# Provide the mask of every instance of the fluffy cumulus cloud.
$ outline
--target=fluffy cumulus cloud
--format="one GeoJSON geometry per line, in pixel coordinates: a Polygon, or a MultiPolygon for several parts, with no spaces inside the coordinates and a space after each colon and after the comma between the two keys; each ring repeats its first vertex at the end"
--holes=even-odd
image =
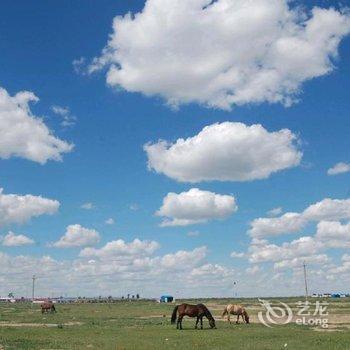
{"type": "Polygon", "coordinates": [[[217,108],[229,109],[234,105],[265,102],[291,104],[300,92],[302,83],[330,72],[334,69],[333,60],[337,55],[339,41],[350,32],[350,18],[348,12],[316,7],[309,12],[292,7],[292,3],[286,0],[219,0],[215,1],[205,0],[176,1],[172,0],[147,0],[142,11],[134,15],[118,16],[114,18],[112,34],[100,57],[95,58],[89,68],[90,73],[106,67],[107,71],[106,81],[110,86],[124,89],[131,92],[140,92],[148,96],[161,96],[171,105],[194,102],[217,108]]]}
{"type": "Polygon", "coordinates": [[[283,259],[279,261],[274,264],[274,268],[277,270],[290,269],[295,269],[301,271],[301,268],[305,262],[309,267],[311,266],[317,269],[321,268],[330,267],[330,264],[331,260],[327,254],[316,254],[314,255],[310,255],[292,258],[293,259],[283,259]]]}
{"type": "Polygon", "coordinates": [[[82,249],[80,256],[72,260],[57,260],[47,256],[40,257],[11,255],[0,252],[0,294],[7,294],[9,290],[14,291],[15,295],[25,295],[32,275],[36,274],[40,277],[37,282],[37,293],[43,296],[55,293],[55,297],[63,294],[92,296],[103,295],[121,296],[130,293],[150,297],[157,297],[166,291],[172,291],[176,297],[231,297],[233,281],[240,281],[234,288],[240,295],[251,296],[267,296],[296,295],[300,292],[302,277],[302,261],[307,261],[310,286],[318,286],[321,278],[322,285],[318,291],[341,288],[350,281],[350,257],[344,256],[341,265],[332,264],[327,256],[312,248],[312,239],[304,238],[276,247],[267,242],[255,241],[256,249],[249,252],[250,255],[266,248],[265,255],[256,256],[256,262],[248,268],[231,267],[211,262],[208,249],[204,247],[198,247],[191,250],[182,250],[170,252],[164,255],[155,255],[159,243],[135,239],[130,242],[119,240],[110,243],[97,250],[82,249]],[[279,261],[273,250],[281,249],[279,261]],[[265,265],[269,261],[273,263],[272,270],[265,265]],[[292,274],[288,269],[292,268],[292,274]],[[179,289],[180,279],[182,283],[179,289]]]}
{"type": "Polygon", "coordinates": [[[305,220],[301,214],[295,213],[290,212],[276,218],[260,218],[254,219],[251,223],[251,228],[249,231],[250,235],[254,237],[261,237],[277,235],[284,233],[292,233],[300,231],[305,225],[305,220]]]}
{"type": "Polygon", "coordinates": [[[184,139],[178,139],[174,144],[161,140],[155,143],[147,143],[144,147],[148,157],[148,169],[153,169],[158,173],[162,173],[178,181],[185,182],[195,182],[215,180],[226,181],[246,181],[267,178],[273,173],[281,170],[297,166],[300,162],[302,155],[296,144],[297,138],[290,130],[284,129],[274,132],[270,132],[260,125],[254,125],[248,126],[242,123],[224,122],[207,126],[195,136],[184,139]]]}
{"type": "Polygon", "coordinates": [[[349,276],[350,272],[350,255],[348,254],[344,254],[342,257],[342,265],[334,267],[330,270],[330,272],[336,275],[338,275],[337,277],[339,278],[339,274],[345,274],[349,276]]]}
{"type": "Polygon", "coordinates": [[[58,201],[50,199],[45,198],[40,196],[34,196],[29,194],[25,195],[9,194],[4,194],[2,188],[0,188],[0,226],[4,226],[12,224],[22,224],[30,220],[31,218],[40,216],[46,214],[50,215],[56,213],[60,205],[58,201]]]}
{"type": "Polygon", "coordinates": [[[29,245],[34,243],[34,240],[24,235],[20,234],[16,235],[16,234],[10,231],[7,235],[5,235],[1,241],[3,246],[13,247],[18,246],[29,245]]]}
{"type": "Polygon", "coordinates": [[[284,271],[287,273],[291,270],[295,273],[299,273],[304,262],[305,262],[310,266],[320,271],[323,269],[326,270],[331,267],[332,259],[324,252],[332,246],[327,242],[322,242],[315,236],[302,236],[297,239],[279,244],[272,243],[263,239],[253,239],[246,253],[241,253],[233,252],[230,257],[242,257],[247,259],[252,265],[245,270],[249,274],[261,273],[267,270],[262,267],[272,263],[272,270],[268,268],[270,275],[277,271],[284,271]]]}
{"type": "Polygon", "coordinates": [[[340,222],[336,221],[320,221],[317,226],[316,238],[328,246],[334,248],[350,248],[350,223],[344,224],[340,222]]]}
{"type": "Polygon", "coordinates": [[[207,247],[200,247],[195,249],[192,251],[187,251],[181,250],[173,254],[168,254],[163,256],[160,261],[162,266],[166,268],[183,267],[187,265],[195,266],[205,258],[207,254],[207,247]]]}
{"type": "Polygon", "coordinates": [[[38,101],[38,99],[32,92],[26,91],[22,91],[11,97],[6,90],[0,87],[0,158],[7,159],[11,157],[20,157],[43,164],[50,160],[54,160],[58,161],[62,159],[62,154],[69,152],[73,149],[73,145],[54,136],[48,128],[40,118],[32,114],[28,103],[38,101]]]}
{"type": "Polygon", "coordinates": [[[89,296],[104,295],[120,296],[126,293],[141,293],[142,296],[157,297],[166,290],[171,291],[178,297],[183,296],[217,296],[228,295],[234,273],[232,268],[207,262],[208,249],[204,247],[198,247],[191,250],[182,250],[170,252],[164,255],[154,255],[159,246],[158,242],[135,239],[134,241],[128,242],[121,240],[109,242],[102,248],[91,251],[83,249],[79,257],[72,260],[55,260],[48,256],[39,257],[25,256],[12,256],[0,252],[0,294],[4,294],[11,290],[17,295],[25,295],[26,290],[32,274],[40,276],[36,285],[39,295],[51,295],[54,290],[56,296],[65,293],[69,295],[83,295],[89,296]],[[182,282],[181,289],[178,288],[180,279],[182,282]]]}
{"type": "Polygon", "coordinates": [[[250,252],[249,259],[252,263],[267,262],[275,262],[289,260],[296,258],[302,257],[303,258],[317,255],[321,248],[321,244],[316,241],[313,237],[305,236],[306,237],[301,237],[291,242],[286,242],[281,245],[272,244],[264,240],[254,240],[251,245],[249,251],[250,252]]]}
{"type": "Polygon", "coordinates": [[[85,246],[89,246],[94,245],[98,243],[100,239],[100,235],[96,230],[92,229],[85,228],[78,224],[69,225],[66,230],[65,234],[56,242],[52,244],[53,247],[62,248],[78,247],[85,246]]]}
{"type": "Polygon", "coordinates": [[[340,199],[342,200],[336,199],[326,198],[321,201],[309,206],[303,213],[304,218],[311,221],[330,220],[338,220],[350,218],[350,199],[340,199]]]}
{"type": "Polygon", "coordinates": [[[81,257],[87,257],[110,258],[128,257],[145,256],[150,255],[159,248],[158,242],[154,241],[142,241],[136,238],[133,242],[128,243],[121,239],[109,242],[101,248],[86,248],[81,251],[80,254],[81,257]]]}
{"type": "Polygon", "coordinates": [[[330,281],[335,281],[337,275],[343,274],[344,279],[350,271],[350,266],[345,257],[341,265],[334,262],[329,254],[335,249],[343,248],[350,248],[350,199],[333,199],[327,198],[308,206],[302,213],[288,213],[284,214],[279,217],[261,218],[256,219],[251,222],[251,228],[248,232],[252,239],[246,252],[241,252],[233,251],[231,257],[236,258],[238,257],[246,259],[253,265],[248,268],[247,272],[262,264],[265,265],[270,263],[275,271],[291,270],[295,274],[299,274],[304,261],[311,267],[313,275],[318,277],[322,276],[330,281]],[[286,233],[296,233],[302,230],[308,223],[316,223],[316,232],[312,235],[305,235],[290,241],[274,243],[265,238],[272,237],[286,233]]]}
{"type": "Polygon", "coordinates": [[[301,213],[288,212],[279,217],[269,218],[259,218],[255,219],[250,223],[251,227],[248,232],[251,236],[256,237],[277,236],[286,233],[294,233],[299,231],[305,227],[310,222],[318,222],[323,220],[330,221],[346,219],[350,219],[350,199],[341,199],[343,200],[326,198],[321,201],[311,205],[301,213]]]}
{"type": "Polygon", "coordinates": [[[222,219],[226,218],[235,212],[238,208],[234,197],[230,195],[224,195],[218,194],[208,191],[204,191],[197,188],[193,188],[189,190],[190,191],[179,193],[180,194],[169,192],[163,200],[163,204],[160,209],[155,214],[164,218],[160,226],[184,226],[193,224],[204,223],[213,219],[222,219]]]}
{"type": "Polygon", "coordinates": [[[340,162],[336,164],[332,167],[333,168],[328,169],[327,174],[330,175],[336,175],[344,173],[350,172],[350,164],[348,163],[340,162]]]}

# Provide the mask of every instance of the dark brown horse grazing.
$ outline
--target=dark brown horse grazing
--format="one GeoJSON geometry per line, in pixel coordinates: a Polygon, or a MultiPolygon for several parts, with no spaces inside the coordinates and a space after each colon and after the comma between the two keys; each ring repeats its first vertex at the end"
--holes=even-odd
{"type": "Polygon", "coordinates": [[[201,329],[203,329],[203,319],[204,315],[209,321],[210,328],[216,328],[215,321],[212,315],[205,305],[201,304],[196,305],[192,305],[184,303],[175,307],[172,314],[171,321],[173,325],[176,321],[178,313],[177,329],[182,329],[182,320],[184,316],[197,317],[195,328],[196,330],[199,322],[200,320],[201,325],[201,329]]]}
{"type": "Polygon", "coordinates": [[[56,312],[56,309],[54,305],[51,301],[48,301],[41,304],[41,311],[42,313],[47,312],[45,313],[52,312],[50,313],[56,312]]]}

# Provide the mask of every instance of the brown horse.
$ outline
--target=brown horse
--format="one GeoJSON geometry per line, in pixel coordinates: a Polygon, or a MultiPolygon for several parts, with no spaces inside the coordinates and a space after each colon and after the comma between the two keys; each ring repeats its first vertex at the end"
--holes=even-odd
{"type": "Polygon", "coordinates": [[[54,305],[51,301],[48,301],[41,304],[41,309],[42,315],[45,311],[46,313],[51,312],[51,313],[56,312],[56,309],[54,305]]]}
{"type": "Polygon", "coordinates": [[[182,330],[182,320],[184,316],[197,317],[195,328],[196,330],[199,322],[199,320],[201,325],[201,329],[203,329],[203,319],[204,315],[209,321],[210,328],[216,328],[215,321],[212,315],[205,305],[201,304],[196,305],[192,305],[184,303],[175,307],[172,314],[171,321],[173,325],[176,321],[178,313],[177,328],[178,329],[182,330]]]}
{"type": "Polygon", "coordinates": [[[231,323],[230,317],[231,313],[233,315],[237,315],[237,319],[236,322],[238,325],[239,321],[239,317],[241,316],[244,321],[248,324],[250,323],[249,320],[249,316],[247,312],[244,307],[240,305],[230,304],[228,305],[227,305],[223,312],[222,316],[223,318],[226,314],[228,315],[227,318],[228,322],[231,323]]]}

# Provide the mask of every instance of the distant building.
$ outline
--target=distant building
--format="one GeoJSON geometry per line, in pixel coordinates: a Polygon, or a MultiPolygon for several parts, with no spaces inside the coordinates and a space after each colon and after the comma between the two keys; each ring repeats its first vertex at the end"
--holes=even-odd
{"type": "Polygon", "coordinates": [[[160,302],[169,303],[174,301],[174,297],[172,296],[166,295],[164,295],[160,297],[160,302]]]}
{"type": "Polygon", "coordinates": [[[15,303],[16,301],[16,299],[11,297],[0,297],[0,302],[8,302],[15,303]]]}

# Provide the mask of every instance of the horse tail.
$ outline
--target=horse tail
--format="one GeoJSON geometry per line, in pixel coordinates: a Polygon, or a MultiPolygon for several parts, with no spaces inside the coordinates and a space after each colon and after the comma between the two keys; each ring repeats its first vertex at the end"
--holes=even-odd
{"type": "Polygon", "coordinates": [[[223,312],[222,315],[223,318],[227,313],[228,315],[227,307],[226,307],[223,312]]]}
{"type": "Polygon", "coordinates": [[[172,313],[171,320],[171,324],[174,324],[175,323],[177,318],[177,314],[178,308],[180,306],[175,306],[175,307],[172,313]]]}

